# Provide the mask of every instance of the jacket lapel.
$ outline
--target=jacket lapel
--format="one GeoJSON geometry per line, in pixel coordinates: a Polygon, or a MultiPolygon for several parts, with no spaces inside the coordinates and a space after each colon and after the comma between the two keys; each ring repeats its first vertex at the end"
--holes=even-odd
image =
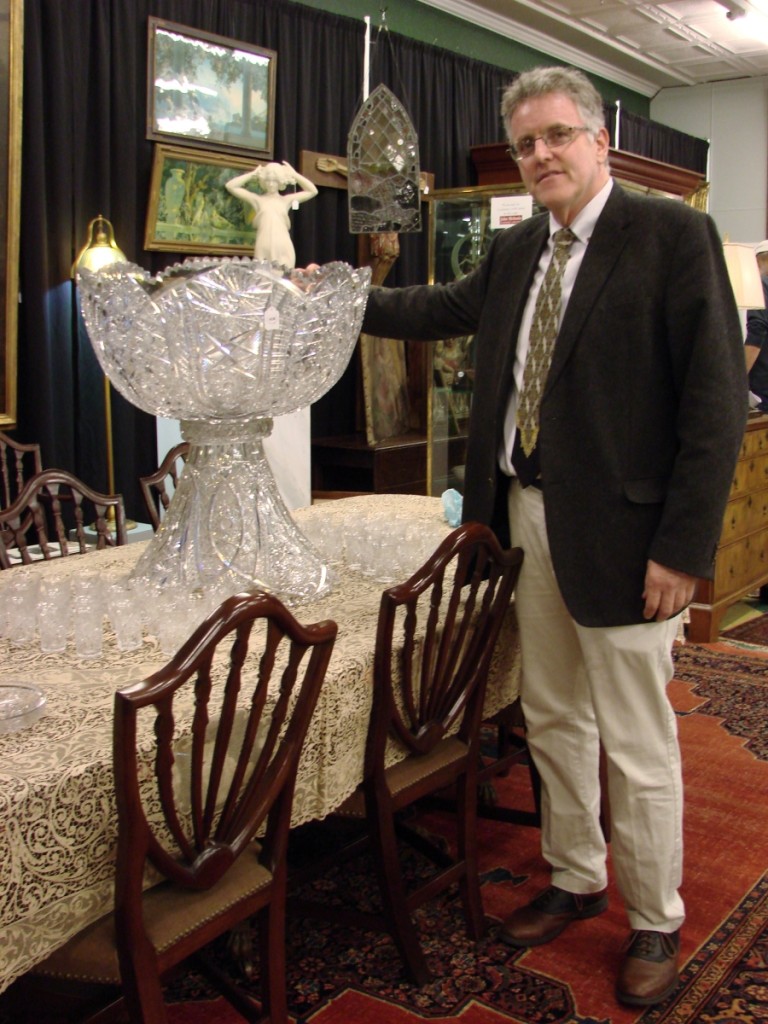
{"type": "Polygon", "coordinates": [[[601,292],[606,285],[626,243],[629,233],[627,229],[631,223],[631,215],[625,194],[615,183],[605,207],[598,220],[584,256],[557,338],[545,391],[549,389],[562,371],[585,323],[601,292]]]}

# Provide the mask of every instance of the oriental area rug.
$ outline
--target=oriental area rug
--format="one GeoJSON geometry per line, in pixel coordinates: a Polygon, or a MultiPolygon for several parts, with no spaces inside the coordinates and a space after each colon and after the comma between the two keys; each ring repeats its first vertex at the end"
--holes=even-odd
{"type": "Polygon", "coordinates": [[[748,619],[726,630],[722,637],[727,640],[735,640],[760,646],[768,647],[768,612],[748,619]]]}
{"type": "MultiPolygon", "coordinates": [[[[387,937],[314,921],[289,920],[287,957],[289,1010],[296,1024],[501,1024],[508,1021],[523,1024],[767,1024],[768,1015],[768,650],[738,650],[725,643],[713,645],[680,644],[676,650],[676,673],[670,692],[678,715],[686,789],[684,897],[689,914],[683,931],[681,986],[665,1004],[645,1010],[621,1008],[612,993],[628,928],[621,901],[612,884],[609,911],[595,919],[575,923],[548,946],[517,952],[498,939],[500,922],[548,882],[537,829],[485,820],[480,823],[484,903],[489,925],[486,937],[476,944],[466,940],[457,895],[452,889],[416,913],[422,941],[435,981],[421,989],[404,982],[394,947],[387,937]]],[[[170,1024],[238,1024],[241,1018],[191,973],[168,990],[170,1024]]],[[[373,908],[377,898],[370,865],[362,857],[312,883],[312,898],[373,908]]],[[[528,773],[522,766],[494,784],[499,804],[531,806],[528,773]]],[[[420,815],[419,825],[451,846],[451,818],[436,812],[420,815]]],[[[410,870],[418,875],[427,870],[415,854],[404,851],[410,870]]],[[[258,994],[258,967],[250,984],[258,994]]]]}

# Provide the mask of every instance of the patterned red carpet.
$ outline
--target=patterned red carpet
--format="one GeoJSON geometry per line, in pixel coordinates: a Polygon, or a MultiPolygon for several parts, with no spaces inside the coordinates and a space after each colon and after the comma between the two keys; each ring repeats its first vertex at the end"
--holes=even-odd
{"type": "Polygon", "coordinates": [[[736,640],[747,643],[768,647],[768,612],[759,616],[756,616],[730,628],[724,633],[724,637],[729,640],[736,640]]]}
{"type": "MultiPolygon", "coordinates": [[[[612,990],[628,928],[619,896],[612,888],[610,910],[599,918],[576,923],[547,947],[516,952],[497,941],[498,922],[547,882],[546,868],[538,852],[538,830],[485,821],[480,824],[485,905],[490,925],[486,939],[475,945],[465,938],[456,898],[450,893],[419,913],[422,939],[437,980],[420,990],[401,979],[398,959],[388,938],[313,922],[293,921],[288,928],[289,1006],[297,1022],[317,1024],[449,1024],[679,1024],[708,1021],[723,1024],[766,1024],[768,1020],[768,875],[766,871],[766,823],[768,811],[768,664],[758,651],[686,645],[678,647],[671,694],[678,713],[686,783],[686,871],[683,890],[689,914],[683,934],[682,986],[665,1005],[643,1012],[618,1007],[612,990]]],[[[241,1019],[221,1000],[215,999],[201,980],[189,975],[173,992],[176,1003],[168,1009],[171,1024],[237,1024],[241,1019]]],[[[330,872],[314,890],[327,900],[375,901],[369,870],[362,858],[345,872],[330,872]]],[[[528,776],[522,768],[497,785],[500,802],[519,804],[528,799],[528,776]]],[[[422,819],[425,828],[450,838],[449,819],[434,813],[422,819]]],[[[410,866],[418,873],[424,868],[413,855],[410,866]]]]}

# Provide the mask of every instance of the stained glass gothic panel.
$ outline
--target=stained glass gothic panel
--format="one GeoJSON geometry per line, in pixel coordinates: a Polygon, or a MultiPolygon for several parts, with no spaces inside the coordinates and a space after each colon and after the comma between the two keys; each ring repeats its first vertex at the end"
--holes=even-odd
{"type": "Polygon", "coordinates": [[[351,233],[412,232],[421,230],[420,174],[418,140],[415,130],[403,105],[385,85],[381,84],[374,89],[357,114],[348,137],[348,174],[349,220],[351,233]]]}

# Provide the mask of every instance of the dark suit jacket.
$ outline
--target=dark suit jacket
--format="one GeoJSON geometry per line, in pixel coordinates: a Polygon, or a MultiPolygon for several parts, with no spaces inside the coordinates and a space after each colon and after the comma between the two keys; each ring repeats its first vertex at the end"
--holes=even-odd
{"type": "MultiPolygon", "coordinates": [[[[558,337],[542,403],[539,442],[548,537],[558,583],[573,619],[589,627],[642,622],[642,596],[647,559],[701,577],[710,577],[747,412],[747,385],[741,325],[713,220],[680,202],[627,193],[615,184],[586,251],[558,337]]],[[[483,263],[467,277],[448,285],[372,290],[362,329],[370,335],[424,340],[475,334],[475,376],[465,478],[464,519],[490,523],[503,541],[508,541],[505,500],[507,481],[497,466],[506,405],[513,383],[513,356],[525,301],[548,231],[548,215],[539,215],[497,234],[483,263]]]]}

